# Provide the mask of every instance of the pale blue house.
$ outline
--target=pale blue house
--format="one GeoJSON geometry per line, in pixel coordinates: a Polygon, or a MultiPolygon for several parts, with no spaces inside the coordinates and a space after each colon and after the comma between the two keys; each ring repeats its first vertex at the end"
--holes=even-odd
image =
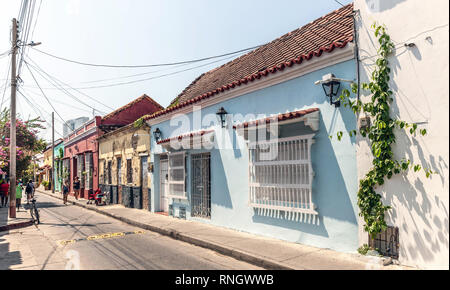
{"type": "Polygon", "coordinates": [[[172,216],[304,244],[347,252],[355,251],[358,246],[357,171],[355,141],[346,134],[340,141],[328,138],[337,132],[356,129],[356,118],[349,109],[334,103],[338,95],[331,99],[325,94],[324,88],[338,89],[349,88],[350,84],[344,80],[356,80],[356,63],[354,55],[352,5],[348,5],[249,53],[201,76],[182,92],[167,109],[146,117],[146,121],[151,127],[151,210],[172,216]],[[315,83],[323,78],[329,87],[315,83]],[[333,74],[340,81],[332,82],[329,74],[333,74]]]}

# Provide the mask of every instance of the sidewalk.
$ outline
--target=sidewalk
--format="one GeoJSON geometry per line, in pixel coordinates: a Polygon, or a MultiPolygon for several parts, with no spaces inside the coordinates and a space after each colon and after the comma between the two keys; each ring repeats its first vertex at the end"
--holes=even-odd
{"type": "MultiPolygon", "coordinates": [[[[393,265],[383,266],[383,258],[369,257],[356,254],[341,253],[326,249],[321,249],[259,236],[192,221],[188,221],[160,215],[141,210],[126,208],[121,205],[102,206],[88,205],[85,199],[75,200],[73,196],[68,196],[69,203],[89,209],[132,225],[138,227],[219,252],[220,253],[268,269],[299,270],[358,270],[373,269],[394,270],[407,269],[409,268],[393,265]]],[[[62,194],[37,189],[37,191],[62,200],[62,194]]]]}
{"type": "MultiPolygon", "coordinates": [[[[11,230],[24,227],[29,226],[33,224],[29,211],[24,209],[22,204],[20,211],[16,211],[16,218],[10,218],[9,215],[9,205],[8,203],[7,207],[1,207],[0,210],[0,232],[8,231],[11,230]]],[[[23,203],[24,199],[22,199],[23,203]]]]}

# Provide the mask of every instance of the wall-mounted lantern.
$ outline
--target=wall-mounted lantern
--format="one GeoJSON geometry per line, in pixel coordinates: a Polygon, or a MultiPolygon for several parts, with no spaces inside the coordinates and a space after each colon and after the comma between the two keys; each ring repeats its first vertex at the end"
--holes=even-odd
{"type": "Polygon", "coordinates": [[[155,128],[157,129],[153,132],[154,137],[157,143],[161,138],[162,134],[162,133],[159,128],[155,128]]]}
{"type": "Polygon", "coordinates": [[[321,84],[325,93],[325,94],[329,99],[330,97],[330,103],[331,105],[335,105],[336,108],[340,107],[341,104],[339,98],[337,101],[335,98],[338,94],[340,89],[341,83],[342,82],[349,82],[351,83],[352,81],[336,78],[334,74],[328,74],[324,76],[323,76],[322,80],[320,80],[314,83],[317,85],[321,84]]]}
{"type": "Polygon", "coordinates": [[[216,114],[218,116],[219,122],[221,122],[222,129],[223,128],[225,128],[226,116],[229,113],[222,107],[221,107],[216,114]]]}

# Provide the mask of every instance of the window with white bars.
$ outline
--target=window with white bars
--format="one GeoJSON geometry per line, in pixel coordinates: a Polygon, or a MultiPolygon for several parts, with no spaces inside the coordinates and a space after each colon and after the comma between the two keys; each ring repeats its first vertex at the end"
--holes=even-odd
{"type": "Polygon", "coordinates": [[[249,200],[250,206],[256,209],[269,210],[273,210],[279,212],[287,212],[295,214],[301,217],[304,215],[317,215],[312,199],[312,182],[314,174],[312,169],[311,160],[311,146],[314,142],[313,135],[307,135],[253,143],[249,143],[249,150],[250,164],[249,168],[250,186],[249,200]]]}
{"type": "Polygon", "coordinates": [[[185,163],[186,156],[185,152],[178,152],[176,153],[170,153],[168,156],[169,161],[168,164],[168,176],[169,190],[168,197],[182,199],[187,199],[185,186],[186,170],[186,161],[185,163]]]}
{"type": "Polygon", "coordinates": [[[92,152],[89,152],[85,153],[85,168],[86,172],[85,187],[87,189],[92,189],[93,187],[93,154],[92,152]]]}

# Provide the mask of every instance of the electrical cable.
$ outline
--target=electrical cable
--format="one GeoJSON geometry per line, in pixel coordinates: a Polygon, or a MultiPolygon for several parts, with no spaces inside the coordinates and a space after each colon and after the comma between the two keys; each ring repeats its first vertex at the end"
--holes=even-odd
{"type": "Polygon", "coordinates": [[[30,31],[34,14],[34,12],[36,1],[31,0],[31,2],[27,2],[27,4],[29,3],[31,4],[26,6],[27,10],[26,22],[22,24],[21,22],[20,25],[22,29],[21,38],[22,38],[20,42],[23,46],[19,46],[20,52],[20,57],[18,65],[17,75],[19,76],[21,74],[22,64],[24,59],[24,55],[28,47],[27,45],[30,31]]]}
{"type": "Polygon", "coordinates": [[[37,84],[45,98],[46,98],[47,102],[48,102],[55,112],[59,117],[65,124],[66,126],[70,127],[67,123],[61,116],[54,107],[41,88],[39,84],[34,76],[34,75],[29,67],[27,62],[25,62],[25,64],[29,71],[36,84],[37,84]]]}
{"type": "MultiPolygon", "coordinates": [[[[40,68],[38,69],[26,61],[25,62],[25,63],[33,68],[40,76],[46,80],[58,90],[59,90],[68,96],[79,102],[84,105],[104,115],[106,115],[106,113],[95,108],[87,104],[69,92],[67,90],[57,83],[58,80],[50,75],[40,68]],[[48,78],[43,75],[42,73],[47,74],[48,78]],[[47,79],[49,78],[53,79],[51,80],[47,79]]],[[[101,104],[102,104],[102,103],[90,97],[92,99],[101,104]]],[[[110,108],[110,109],[114,110],[114,109],[107,106],[103,104],[106,107],[110,108]]],[[[81,92],[78,93],[82,93],[84,96],[85,94],[81,92]]],[[[52,89],[50,88],[44,88],[47,89],[52,89]]]]}
{"type": "MultiPolygon", "coordinates": [[[[79,110],[85,112],[90,113],[88,114],[92,113],[92,111],[78,107],[76,107],[72,104],[69,104],[53,98],[48,98],[54,102],[67,106],[68,106],[71,108],[79,110]]],[[[33,95],[41,97],[41,94],[39,94],[30,90],[30,91],[24,89],[26,88],[23,87],[19,88],[29,95],[33,95]]]]}
{"type": "Polygon", "coordinates": [[[9,74],[11,67],[11,61],[12,63],[11,59],[9,62],[8,69],[6,77],[5,85],[4,86],[4,90],[1,103],[0,105],[0,109],[4,108],[3,107],[4,99],[6,91],[8,87],[9,74]]]}
{"type": "Polygon", "coordinates": [[[8,55],[9,54],[11,50],[8,50],[0,54],[0,57],[4,57],[8,55]]]}
{"type": "Polygon", "coordinates": [[[43,0],[41,0],[39,6],[35,22],[31,36],[31,40],[33,40],[34,33],[36,28],[37,23],[39,18],[41,7],[43,0]]]}
{"type": "MultiPolygon", "coordinates": [[[[64,91],[68,94],[75,98],[77,100],[81,102],[78,98],[69,93],[66,88],[63,87],[63,85],[67,86],[70,89],[74,90],[80,94],[104,106],[105,107],[114,111],[115,109],[97,100],[97,99],[90,96],[85,93],[78,90],[78,89],[74,88],[62,81],[53,76],[48,73],[43,69],[34,61],[27,55],[27,59],[31,61],[35,66],[29,63],[28,64],[32,67],[39,73],[39,71],[43,73],[49,77],[52,80],[64,91]]],[[[86,104],[82,102],[82,103],[91,108],[101,113],[106,114],[106,113],[86,104]]],[[[40,75],[43,77],[41,73],[40,75]]],[[[44,77],[44,78],[48,80],[48,79],[44,77]]]]}
{"type": "Polygon", "coordinates": [[[337,0],[334,0],[334,1],[343,7],[346,6],[344,5],[337,0]]]}
{"type": "Polygon", "coordinates": [[[117,80],[135,77],[138,76],[154,74],[154,73],[166,71],[171,70],[177,68],[184,67],[189,65],[191,64],[184,64],[182,65],[176,66],[164,69],[150,71],[142,73],[137,74],[129,75],[118,77],[106,79],[97,80],[81,82],[77,83],[78,84],[82,84],[99,83],[108,81],[117,80]]]}
{"type": "MultiPolygon", "coordinates": [[[[21,95],[22,95],[28,104],[35,112],[38,116],[39,117],[51,127],[51,124],[47,121],[37,105],[32,103],[30,99],[29,99],[20,91],[17,92],[21,95]]],[[[56,129],[55,132],[56,133],[60,136],[63,137],[63,135],[59,132],[56,129]]],[[[46,111],[47,115],[51,115],[47,112],[46,111]]]]}
{"type": "Polygon", "coordinates": [[[155,64],[141,65],[117,65],[97,64],[81,62],[61,57],[45,52],[33,47],[33,51],[34,50],[51,57],[68,62],[74,63],[87,66],[101,67],[116,68],[136,68],[153,67],[170,66],[200,62],[211,59],[223,57],[236,54],[241,52],[245,52],[251,50],[253,50],[262,46],[260,45],[254,47],[248,48],[233,52],[220,55],[213,56],[200,59],[170,63],[155,64]]]}
{"type": "Polygon", "coordinates": [[[232,56],[227,58],[211,62],[197,66],[182,70],[178,71],[153,77],[142,79],[127,82],[115,83],[107,85],[92,86],[73,88],[70,88],[76,90],[90,89],[103,88],[119,86],[132,84],[161,78],[178,74],[184,72],[207,66],[215,63],[234,58],[234,56],[232,56]]]}

